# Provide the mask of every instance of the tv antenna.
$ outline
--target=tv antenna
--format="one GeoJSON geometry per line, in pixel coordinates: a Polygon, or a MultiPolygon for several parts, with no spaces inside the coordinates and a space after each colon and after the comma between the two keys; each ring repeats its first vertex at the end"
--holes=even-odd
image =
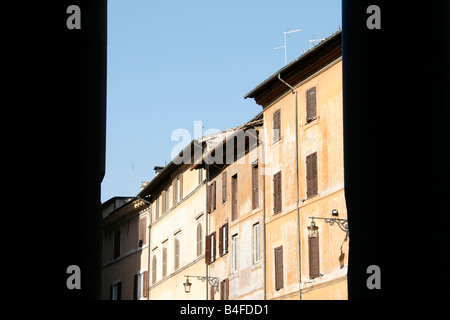
{"type": "Polygon", "coordinates": [[[310,48],[311,48],[316,45],[316,42],[319,42],[324,40],[326,39],[313,39],[309,40],[310,44],[310,48]]]}
{"type": "Polygon", "coordinates": [[[287,63],[287,36],[288,34],[298,32],[302,30],[300,29],[296,29],[298,30],[293,30],[284,32],[284,46],[280,46],[272,49],[277,49],[284,48],[285,54],[285,66],[287,63]]]}

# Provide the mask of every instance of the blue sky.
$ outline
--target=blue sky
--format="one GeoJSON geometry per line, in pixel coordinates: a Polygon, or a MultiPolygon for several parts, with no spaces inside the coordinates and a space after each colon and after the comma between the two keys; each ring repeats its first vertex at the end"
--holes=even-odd
{"type": "Polygon", "coordinates": [[[284,32],[299,29],[303,31],[290,34],[287,39],[287,59],[288,63],[310,48],[310,39],[326,38],[338,30],[341,25],[341,0],[335,0],[229,0],[225,1],[211,0],[176,1],[172,0],[108,0],[108,9],[106,174],[102,183],[102,203],[114,196],[136,195],[139,191],[141,182],[153,179],[155,165],[164,165],[170,162],[172,149],[180,142],[171,140],[173,131],[180,128],[187,129],[194,136],[194,121],[202,121],[205,130],[224,130],[244,123],[263,110],[251,99],[243,99],[244,95],[284,66],[284,50],[272,48],[284,45],[284,32]]]}

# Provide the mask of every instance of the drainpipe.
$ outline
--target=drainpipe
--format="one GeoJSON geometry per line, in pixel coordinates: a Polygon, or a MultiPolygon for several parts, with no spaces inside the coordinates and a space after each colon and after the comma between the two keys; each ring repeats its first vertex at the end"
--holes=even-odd
{"type": "Polygon", "coordinates": [[[264,144],[260,144],[261,152],[261,156],[263,160],[263,162],[261,166],[262,174],[262,181],[263,187],[262,198],[263,196],[262,203],[262,217],[263,239],[263,284],[264,300],[266,300],[266,236],[265,215],[265,164],[266,162],[264,150],[264,144]]]}
{"type": "MultiPolygon", "coordinates": [[[[208,193],[209,173],[209,166],[205,161],[206,181],[205,183],[206,187],[206,204],[208,204],[208,193]]],[[[208,208],[206,208],[205,213],[205,231],[206,229],[205,236],[209,235],[209,217],[208,208]]],[[[209,300],[208,293],[208,281],[205,281],[206,295],[206,300],[209,300]]],[[[206,279],[208,279],[209,273],[208,275],[209,268],[209,264],[205,263],[206,273],[206,279]]],[[[205,251],[205,259],[206,257],[206,249],[205,251]]],[[[205,246],[206,248],[206,244],[205,242],[205,246]]]]}
{"type": "Polygon", "coordinates": [[[295,127],[296,161],[296,199],[297,215],[297,219],[298,225],[297,223],[298,245],[298,262],[299,284],[299,297],[302,301],[301,278],[301,252],[300,247],[301,243],[300,238],[300,217],[299,194],[299,171],[298,162],[299,158],[298,151],[298,115],[297,90],[290,85],[282,79],[280,74],[278,74],[278,79],[290,88],[295,95],[295,127]]]}

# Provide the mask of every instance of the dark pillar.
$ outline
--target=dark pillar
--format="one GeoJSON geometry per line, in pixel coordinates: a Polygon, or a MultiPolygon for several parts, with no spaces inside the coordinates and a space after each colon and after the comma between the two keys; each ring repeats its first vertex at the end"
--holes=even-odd
{"type": "Polygon", "coordinates": [[[101,287],[102,255],[101,203],[100,189],[105,170],[106,86],[106,58],[107,0],[96,1],[80,0],[76,1],[33,2],[15,8],[14,21],[10,30],[14,35],[15,62],[13,70],[18,80],[17,92],[9,107],[12,113],[7,116],[11,147],[9,155],[14,158],[13,166],[8,168],[13,182],[7,187],[13,196],[9,198],[11,211],[6,215],[3,226],[11,231],[8,242],[4,244],[7,269],[4,274],[5,293],[11,298],[48,299],[100,299],[101,287]],[[70,265],[77,265],[81,270],[81,289],[68,289],[65,281],[72,275],[65,272],[70,265]],[[66,13],[70,4],[80,7],[81,29],[68,29],[66,22],[73,12],[66,13]]]}
{"type": "Polygon", "coordinates": [[[450,35],[450,1],[419,2],[399,1],[355,1],[343,0],[343,84],[345,180],[350,236],[348,283],[350,299],[409,299],[448,298],[448,288],[450,284],[449,262],[450,242],[450,222],[449,217],[450,179],[450,111],[450,57],[449,43],[450,35]],[[366,273],[370,265],[380,266],[381,289],[369,289],[366,282],[372,273],[366,273]],[[374,11],[366,12],[369,5],[377,5],[381,12],[380,29],[368,29],[367,21],[374,11]]]}

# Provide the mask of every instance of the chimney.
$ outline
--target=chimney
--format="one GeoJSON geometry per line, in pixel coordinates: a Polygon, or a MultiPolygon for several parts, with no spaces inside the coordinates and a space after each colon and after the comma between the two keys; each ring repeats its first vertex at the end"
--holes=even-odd
{"type": "Polygon", "coordinates": [[[155,172],[155,176],[160,172],[161,172],[164,167],[160,166],[155,166],[154,168],[155,172]]]}
{"type": "Polygon", "coordinates": [[[149,181],[142,181],[141,184],[141,190],[140,188],[141,191],[148,185],[149,181]]]}

